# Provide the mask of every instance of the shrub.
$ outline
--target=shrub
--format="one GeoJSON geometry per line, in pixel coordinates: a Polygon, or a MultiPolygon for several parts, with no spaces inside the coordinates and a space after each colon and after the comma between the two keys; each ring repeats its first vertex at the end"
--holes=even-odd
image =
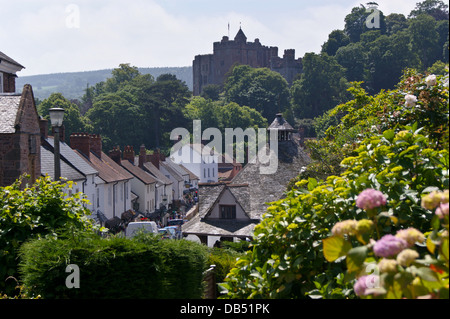
{"type": "MultiPolygon", "coordinates": [[[[339,168],[330,170],[338,173],[319,181],[311,177],[299,180],[283,199],[272,203],[260,224],[255,227],[253,249],[240,258],[222,285],[227,298],[349,298],[356,298],[352,279],[347,271],[349,259],[358,265],[365,261],[359,247],[352,251],[352,243],[339,236],[330,236],[334,227],[336,232],[348,232],[344,236],[358,236],[353,239],[367,246],[370,235],[379,240],[385,235],[395,234],[399,231],[414,228],[424,233],[434,231],[433,213],[421,205],[421,198],[433,190],[448,189],[449,162],[448,149],[448,75],[432,84],[424,77],[408,73],[397,89],[391,92],[382,92],[375,97],[369,97],[360,89],[353,87],[355,99],[330,111],[341,116],[339,125],[330,127],[327,131],[328,137],[324,143],[331,150],[348,148],[339,168]],[[386,204],[372,209],[359,207],[356,202],[359,194],[366,189],[372,189],[382,193],[386,198],[386,204]],[[411,92],[418,97],[415,107],[407,107],[405,96],[411,92]],[[356,124],[359,135],[347,131],[356,124]],[[376,235],[369,234],[373,222],[376,235]],[[433,116],[437,121],[431,122],[425,116],[433,116]],[[343,224],[335,224],[349,220],[343,224]]],[[[364,277],[365,281],[370,282],[374,277],[364,277]]],[[[358,285],[357,293],[364,287],[358,285]]]]}
{"type": "Polygon", "coordinates": [[[203,293],[203,273],[206,269],[207,263],[207,248],[199,244],[183,240],[162,240],[150,235],[141,235],[131,240],[126,238],[114,237],[105,239],[91,235],[87,236],[81,234],[75,238],[59,239],[51,238],[31,241],[24,244],[21,249],[21,261],[20,268],[24,285],[28,290],[28,294],[34,296],[39,295],[45,299],[62,298],[105,299],[128,298],[152,298],[156,299],[165,298],[169,299],[184,298],[201,298],[203,293]],[[71,264],[79,266],[80,276],[80,287],[70,289],[65,285],[67,276],[66,267],[71,264]]]}
{"type": "Polygon", "coordinates": [[[60,229],[67,228],[84,230],[89,231],[94,229],[92,221],[88,216],[91,212],[81,205],[87,200],[81,198],[81,193],[66,197],[64,190],[71,182],[66,183],[52,182],[49,177],[42,177],[32,185],[21,189],[22,177],[10,186],[0,188],[0,290],[11,294],[15,285],[15,281],[11,279],[11,285],[6,286],[5,279],[10,276],[17,277],[17,252],[23,242],[31,238],[37,238],[45,236],[56,236],[60,229]]]}

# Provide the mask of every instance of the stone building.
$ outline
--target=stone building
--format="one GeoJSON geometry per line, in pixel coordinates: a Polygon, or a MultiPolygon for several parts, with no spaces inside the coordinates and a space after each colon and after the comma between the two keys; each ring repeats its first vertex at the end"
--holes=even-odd
{"type": "Polygon", "coordinates": [[[254,228],[261,220],[268,207],[267,203],[276,201],[282,198],[290,180],[296,177],[311,161],[300,142],[301,138],[299,133],[283,118],[281,114],[278,114],[268,129],[278,131],[278,170],[272,174],[261,174],[261,167],[267,165],[257,159],[248,163],[231,181],[205,184],[199,187],[199,205],[198,214],[183,226],[183,232],[185,236],[196,236],[200,242],[212,246],[216,240],[225,241],[232,241],[252,239],[254,228]]]}
{"type": "Polygon", "coordinates": [[[16,73],[24,68],[24,67],[17,62],[0,51],[0,93],[14,93],[16,89],[15,86],[15,78],[17,77],[16,73]]]}
{"type": "Polygon", "coordinates": [[[247,38],[240,28],[233,41],[226,36],[224,36],[221,41],[213,43],[213,54],[199,55],[195,56],[193,63],[193,91],[194,95],[200,95],[204,87],[210,84],[214,84],[218,85],[223,84],[226,75],[234,65],[238,64],[247,65],[257,68],[269,68],[274,71],[278,72],[291,84],[295,76],[300,73],[302,68],[301,59],[295,59],[295,50],[291,49],[285,50],[283,58],[278,57],[278,47],[270,47],[262,45],[258,38],[253,42],[247,42],[247,38]]]}
{"type": "Polygon", "coordinates": [[[15,93],[15,83],[16,73],[24,67],[0,51],[0,186],[8,186],[15,182],[21,175],[26,174],[30,175],[30,180],[25,182],[34,182],[41,175],[40,152],[40,142],[41,136],[40,132],[39,119],[35,103],[31,85],[25,85],[21,93],[15,93]]]}

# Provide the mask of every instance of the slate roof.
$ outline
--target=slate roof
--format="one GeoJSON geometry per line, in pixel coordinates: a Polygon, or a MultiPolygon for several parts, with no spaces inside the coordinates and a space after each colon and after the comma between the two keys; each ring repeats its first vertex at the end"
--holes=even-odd
{"type": "Polygon", "coordinates": [[[20,64],[2,52],[0,50],[0,64],[2,60],[4,60],[10,63],[20,67],[22,68],[26,68],[20,64]]]}
{"type": "Polygon", "coordinates": [[[155,166],[150,162],[145,162],[143,165],[144,169],[148,170],[148,172],[154,176],[158,181],[165,185],[169,185],[174,183],[168,178],[155,166]]]}
{"type": "MultiPolygon", "coordinates": [[[[71,164],[84,175],[98,174],[98,171],[89,164],[74,150],[64,142],[60,142],[60,151],[61,157],[71,164]]],[[[54,136],[50,136],[44,141],[50,145],[53,153],[54,141],[54,136]]]]}
{"type": "Polygon", "coordinates": [[[134,165],[130,161],[126,160],[122,160],[121,163],[122,167],[124,167],[127,171],[133,175],[141,181],[146,185],[156,183],[157,181],[154,177],[149,174],[139,167],[134,165]]]}
{"type": "Polygon", "coordinates": [[[11,133],[15,133],[16,130],[15,127],[17,120],[17,115],[20,103],[21,98],[21,94],[15,94],[2,93],[0,96],[0,133],[8,134],[11,133]]]}
{"type": "MultiPolygon", "coordinates": [[[[46,175],[50,176],[53,181],[54,179],[54,155],[53,148],[47,145],[45,146],[41,146],[41,175],[45,176],[46,175]]],[[[62,157],[60,163],[61,167],[61,177],[66,178],[70,181],[81,181],[85,179],[85,177],[80,171],[75,168],[62,157]]]]}
{"type": "Polygon", "coordinates": [[[199,180],[199,177],[192,172],[184,166],[181,164],[178,165],[189,174],[189,179],[192,180],[199,180]]]}
{"type": "Polygon", "coordinates": [[[281,113],[277,113],[279,114],[276,114],[276,118],[274,120],[268,128],[268,130],[281,130],[293,132],[296,131],[287,121],[283,118],[281,113]]]}
{"type": "Polygon", "coordinates": [[[266,211],[269,203],[281,199],[286,191],[286,187],[290,180],[298,175],[301,171],[310,161],[309,156],[305,153],[300,145],[298,137],[294,133],[292,139],[288,141],[279,141],[278,146],[278,167],[276,172],[272,174],[261,174],[260,168],[264,166],[262,163],[256,160],[249,163],[235,176],[229,184],[203,185],[199,190],[199,212],[196,216],[183,226],[183,232],[187,234],[245,237],[252,237],[254,227],[258,223],[262,216],[266,211]],[[219,198],[225,188],[229,189],[250,219],[248,221],[220,219],[208,219],[207,215],[219,198]]]}
{"type": "Polygon", "coordinates": [[[133,178],[133,175],[119,165],[113,160],[109,157],[103,152],[101,152],[101,158],[97,157],[94,153],[90,152],[90,156],[89,159],[77,150],[73,150],[95,169],[98,171],[98,176],[107,183],[111,183],[119,181],[128,180],[133,178]]]}
{"type": "Polygon", "coordinates": [[[161,167],[165,168],[172,177],[179,182],[184,182],[184,179],[180,173],[171,166],[173,165],[171,165],[166,162],[161,162],[159,163],[160,167],[161,167]]]}

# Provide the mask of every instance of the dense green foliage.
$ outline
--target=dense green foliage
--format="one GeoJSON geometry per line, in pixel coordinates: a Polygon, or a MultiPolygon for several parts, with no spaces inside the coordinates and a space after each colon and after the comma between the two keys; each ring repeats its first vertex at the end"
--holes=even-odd
{"type": "Polygon", "coordinates": [[[237,65],[231,71],[224,85],[225,99],[228,102],[234,102],[240,105],[247,105],[255,109],[267,119],[271,119],[279,112],[284,112],[290,108],[289,99],[289,90],[287,81],[278,73],[266,68],[255,68],[245,65],[237,65]]]}
{"type": "Polygon", "coordinates": [[[203,294],[203,272],[207,269],[208,251],[207,247],[187,240],[161,240],[150,234],[141,234],[132,239],[120,237],[103,238],[78,234],[77,238],[35,240],[24,244],[21,249],[21,267],[22,279],[29,295],[33,296],[40,295],[43,299],[65,298],[78,299],[115,299],[119,298],[142,299],[158,299],[201,298],[203,294]],[[67,288],[65,279],[71,274],[66,271],[66,267],[72,264],[78,265],[79,271],[79,288],[67,288]]]}
{"type": "MultiPolygon", "coordinates": [[[[360,274],[353,270],[368,266],[363,262],[371,262],[369,255],[364,255],[360,252],[368,247],[351,250],[353,242],[337,239],[327,242],[336,223],[347,220],[375,219],[377,231],[373,238],[377,240],[384,235],[413,227],[424,233],[434,232],[433,244],[444,248],[420,252],[422,266],[417,265],[413,276],[409,276],[402,284],[411,284],[417,275],[421,280],[444,280],[439,287],[419,286],[420,294],[408,294],[396,288],[387,297],[413,297],[429,293],[442,297],[449,292],[438,290],[448,284],[448,240],[436,224],[433,211],[421,205],[422,197],[434,190],[444,190],[449,188],[449,170],[448,139],[449,131],[448,74],[444,77],[425,76],[408,71],[396,89],[370,96],[357,84],[350,89],[354,99],[331,110],[329,115],[338,117],[338,124],[329,126],[323,139],[314,145],[322,153],[331,152],[339,166],[329,168],[328,174],[322,174],[321,179],[300,177],[293,187],[282,200],[272,203],[262,221],[255,229],[253,249],[240,258],[222,286],[228,298],[301,298],[306,296],[328,298],[354,297],[353,283],[360,274]],[[387,197],[387,204],[374,213],[358,207],[355,202],[359,194],[366,189],[380,190],[387,197]],[[422,269],[436,264],[444,273],[443,278],[422,269]],[[334,258],[329,258],[329,247],[334,258]]],[[[368,242],[368,237],[361,237],[365,246],[368,242]]],[[[310,169],[304,174],[312,174],[315,169],[310,169]]],[[[319,165],[317,160],[311,165],[319,165]]]]}
{"type": "Polygon", "coordinates": [[[87,216],[91,212],[81,204],[85,201],[79,193],[69,197],[64,194],[65,187],[70,187],[72,182],[65,184],[58,182],[52,182],[49,177],[41,177],[35,184],[27,186],[22,190],[21,186],[22,180],[17,180],[13,185],[0,188],[0,291],[11,293],[16,284],[13,280],[5,281],[7,277],[12,276],[17,277],[18,250],[22,244],[29,239],[50,236],[57,236],[63,230],[71,229],[75,230],[79,229],[89,231],[93,229],[92,219],[87,216]]]}
{"type": "MultiPolygon", "coordinates": [[[[101,82],[112,76],[112,69],[78,72],[68,72],[49,74],[34,75],[28,76],[19,76],[16,80],[16,88],[20,89],[27,83],[32,85],[35,98],[41,100],[47,99],[53,93],[60,93],[68,99],[73,100],[80,99],[85,93],[87,87],[93,86],[97,83],[101,82]]],[[[164,67],[142,68],[138,69],[141,74],[150,74],[155,78],[163,74],[172,74],[182,81],[186,82],[187,86],[192,90],[193,84],[191,65],[184,67],[164,67]]]]}

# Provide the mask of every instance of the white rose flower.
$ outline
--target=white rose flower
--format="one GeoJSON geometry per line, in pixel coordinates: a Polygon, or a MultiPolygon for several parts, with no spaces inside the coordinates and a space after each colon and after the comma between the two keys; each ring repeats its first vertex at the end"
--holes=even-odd
{"type": "Polygon", "coordinates": [[[427,76],[425,80],[425,81],[427,85],[427,87],[433,86],[436,85],[437,82],[436,75],[432,74],[432,75],[427,76]]]}
{"type": "Polygon", "coordinates": [[[405,97],[405,106],[409,108],[413,107],[417,104],[415,104],[417,101],[417,97],[413,95],[409,94],[408,93],[405,97]]]}

